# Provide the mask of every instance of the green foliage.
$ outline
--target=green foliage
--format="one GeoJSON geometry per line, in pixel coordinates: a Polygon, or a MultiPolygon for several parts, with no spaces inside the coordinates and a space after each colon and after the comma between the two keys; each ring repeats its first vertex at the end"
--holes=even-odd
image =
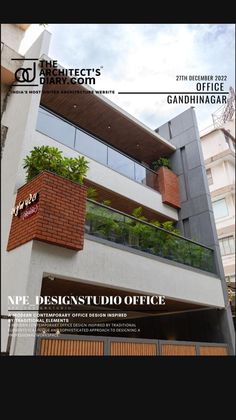
{"type": "Polygon", "coordinates": [[[111,200],[104,200],[103,199],[102,204],[108,206],[108,208],[111,204],[111,200]]]}
{"type": "Polygon", "coordinates": [[[84,156],[79,156],[81,157],[71,158],[64,157],[62,161],[62,176],[75,182],[82,184],[88,169],[88,162],[85,158],[84,156]]]}
{"type": "Polygon", "coordinates": [[[87,215],[86,219],[90,224],[90,233],[107,238],[108,240],[111,235],[119,235],[121,229],[120,222],[122,221],[123,217],[116,213],[108,209],[90,202],[87,202],[87,215]]]}
{"type": "MultiPolygon", "coordinates": [[[[97,188],[92,187],[88,187],[87,192],[87,198],[88,198],[95,201],[99,202],[98,199],[98,193],[96,189],[97,188]]],[[[108,208],[111,204],[111,200],[102,200],[101,202],[102,204],[108,206],[108,208]]]]}
{"type": "Polygon", "coordinates": [[[152,254],[157,255],[198,268],[210,271],[214,271],[212,255],[211,250],[208,250],[201,246],[188,241],[181,237],[179,231],[174,226],[172,221],[160,222],[156,220],[150,220],[150,225],[142,222],[147,220],[143,215],[143,210],[141,206],[133,210],[132,214],[135,218],[128,217],[92,203],[88,203],[87,219],[90,225],[89,233],[100,236],[112,241],[121,243],[144,251],[152,254]]]}
{"type": "Polygon", "coordinates": [[[132,216],[136,217],[136,218],[141,220],[143,221],[147,221],[147,218],[143,216],[143,209],[140,205],[139,207],[135,208],[132,213],[132,216]]]}
{"type": "Polygon", "coordinates": [[[87,198],[94,200],[96,200],[98,194],[96,189],[92,187],[88,187],[87,190],[87,198]]]}
{"type": "Polygon", "coordinates": [[[161,227],[164,229],[177,235],[180,235],[180,231],[173,226],[173,221],[165,221],[167,222],[163,222],[161,227]]]}
{"type": "Polygon", "coordinates": [[[163,167],[163,166],[168,168],[171,169],[171,167],[170,163],[169,158],[162,157],[160,158],[159,159],[152,162],[152,169],[156,171],[157,170],[161,167],[163,167]]]}
{"type": "Polygon", "coordinates": [[[156,220],[151,220],[150,223],[151,224],[157,227],[162,227],[162,226],[161,222],[160,222],[156,220]]]}
{"type": "Polygon", "coordinates": [[[34,147],[30,154],[25,157],[24,162],[24,169],[26,169],[27,176],[26,180],[29,181],[41,172],[47,170],[61,176],[65,178],[81,184],[83,183],[83,180],[86,175],[88,168],[88,161],[82,156],[74,158],[68,158],[62,156],[62,152],[57,148],[48,146],[42,146],[40,147],[34,147]]]}

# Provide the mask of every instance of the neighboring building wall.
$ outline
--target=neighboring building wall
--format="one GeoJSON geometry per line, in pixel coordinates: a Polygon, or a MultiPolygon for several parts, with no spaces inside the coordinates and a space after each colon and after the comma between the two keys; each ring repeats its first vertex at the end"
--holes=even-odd
{"type": "Polygon", "coordinates": [[[216,130],[214,131],[213,131],[207,135],[207,141],[205,141],[205,137],[203,137],[202,142],[203,140],[202,146],[204,158],[205,160],[226,150],[228,150],[228,146],[226,142],[224,137],[224,133],[220,130],[216,130]]]}
{"type": "MultiPolygon", "coordinates": [[[[181,208],[179,212],[179,219],[178,226],[184,235],[198,241],[203,244],[213,248],[215,252],[215,262],[217,272],[222,281],[222,287],[224,295],[226,309],[218,312],[219,323],[223,329],[226,341],[231,344],[231,351],[235,345],[234,339],[235,335],[231,311],[229,304],[227,288],[224,277],[224,273],[214,218],[204,161],[199,134],[194,108],[190,108],[184,112],[160,127],[156,131],[162,136],[176,146],[177,150],[171,157],[171,165],[174,172],[179,176],[181,195],[181,208]]],[[[212,324],[212,328],[217,328],[216,324],[212,324]]]]}
{"type": "MultiPolygon", "coordinates": [[[[216,129],[202,136],[201,141],[210,191],[215,217],[217,231],[226,280],[228,284],[230,301],[235,301],[235,141],[232,137],[235,132],[235,121],[230,121],[221,129],[216,129]]],[[[233,312],[235,316],[235,307],[232,307],[233,312]]]]}
{"type": "Polygon", "coordinates": [[[229,121],[224,124],[224,129],[226,129],[235,139],[235,119],[233,119],[229,121]]]}

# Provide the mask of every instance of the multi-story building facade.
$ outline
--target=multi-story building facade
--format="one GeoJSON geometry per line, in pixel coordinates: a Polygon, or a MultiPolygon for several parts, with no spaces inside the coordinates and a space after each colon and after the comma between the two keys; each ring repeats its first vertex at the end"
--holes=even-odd
{"type": "MultiPolygon", "coordinates": [[[[126,313],[127,320],[135,323],[137,329],[124,333],[65,334],[61,328],[53,334],[44,336],[36,323],[30,336],[14,335],[8,353],[12,355],[58,354],[89,355],[189,355],[234,354],[234,329],[222,264],[197,124],[194,110],[190,108],[155,131],[150,129],[100,94],[94,92],[87,86],[76,84],[40,84],[38,72],[33,84],[39,84],[34,93],[13,94],[20,86],[14,87],[3,115],[3,124],[8,128],[2,160],[3,181],[2,192],[2,314],[9,315],[9,296],[27,296],[32,303],[36,296],[126,296],[130,299],[151,296],[165,296],[165,305],[152,309],[151,305],[117,306],[113,304],[105,308],[118,314],[126,313]],[[49,172],[43,172],[27,184],[23,161],[33,148],[46,145],[57,147],[68,157],[85,156],[90,165],[83,187],[49,172]],[[182,234],[175,234],[132,215],[134,209],[142,206],[142,213],[148,221],[173,222],[182,234]],[[31,193],[37,202],[16,216],[10,212],[13,207],[28,198],[31,193]],[[168,157],[172,169],[162,168],[156,172],[151,169],[152,163],[161,157],[168,157]],[[88,186],[96,189],[96,200],[85,200],[88,186]]],[[[50,36],[45,30],[26,54],[26,58],[47,58],[50,36]]],[[[34,315],[46,309],[39,301],[34,307],[34,315]]],[[[8,339],[8,328],[3,328],[3,351],[8,339]]],[[[42,332],[49,328],[46,321],[42,332]]],[[[90,306],[91,312],[99,307],[90,306]]]]}
{"type": "Polygon", "coordinates": [[[225,276],[228,287],[229,297],[231,303],[233,315],[235,316],[235,120],[227,122],[222,128],[215,128],[207,132],[201,136],[201,140],[206,169],[207,177],[212,200],[214,214],[219,241],[221,254],[223,262],[225,276]]]}

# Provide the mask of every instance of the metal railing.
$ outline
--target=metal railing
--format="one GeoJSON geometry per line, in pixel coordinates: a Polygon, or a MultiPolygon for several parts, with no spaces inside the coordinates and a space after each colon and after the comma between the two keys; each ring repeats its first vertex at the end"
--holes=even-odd
{"type": "Polygon", "coordinates": [[[87,207],[85,231],[86,233],[117,243],[154,255],[158,256],[209,272],[215,273],[214,254],[213,250],[203,245],[154,225],[131,216],[102,204],[89,199],[87,201],[87,207]]]}
{"type": "Polygon", "coordinates": [[[36,130],[94,160],[95,160],[125,176],[151,188],[158,191],[158,176],[156,172],[122,152],[98,138],[77,126],[45,108],[41,106],[39,110],[36,130]]]}

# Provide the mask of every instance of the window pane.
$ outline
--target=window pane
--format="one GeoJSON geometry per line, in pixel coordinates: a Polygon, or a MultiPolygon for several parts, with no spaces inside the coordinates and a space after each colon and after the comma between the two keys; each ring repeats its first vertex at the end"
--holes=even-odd
{"type": "Polygon", "coordinates": [[[78,129],[76,131],[76,140],[75,149],[81,153],[101,163],[106,164],[107,164],[107,146],[97,140],[91,136],[82,131],[78,129]]]}
{"type": "Polygon", "coordinates": [[[37,130],[46,135],[70,147],[74,147],[74,143],[75,127],[64,121],[60,119],[51,113],[44,110],[40,108],[39,110],[37,123],[36,128],[37,130]]]}
{"type": "Polygon", "coordinates": [[[230,254],[230,249],[229,242],[228,238],[224,238],[226,239],[223,239],[224,253],[224,255],[230,254]]]}
{"type": "Polygon", "coordinates": [[[228,215],[228,211],[225,199],[223,199],[213,202],[213,210],[215,218],[216,219],[224,217],[228,215]]]}
{"type": "Polygon", "coordinates": [[[146,184],[146,169],[142,166],[136,163],[135,164],[135,180],[141,183],[146,184]]]}
{"type": "Polygon", "coordinates": [[[213,179],[212,176],[211,169],[207,169],[206,172],[209,186],[210,185],[214,184],[213,183],[213,179]]]}
{"type": "Polygon", "coordinates": [[[220,251],[222,256],[225,255],[224,252],[223,241],[221,238],[219,241],[220,251]]]}
{"type": "Polygon", "coordinates": [[[235,252],[235,241],[233,236],[232,236],[230,237],[229,238],[230,252],[233,253],[235,252]]]}
{"type": "Polygon", "coordinates": [[[108,165],[113,169],[119,172],[120,173],[125,175],[133,179],[134,179],[134,162],[130,159],[126,157],[118,152],[110,148],[108,148],[108,165]]]}
{"type": "Polygon", "coordinates": [[[230,254],[233,254],[235,251],[235,241],[233,236],[228,236],[230,237],[226,237],[219,240],[221,254],[222,256],[230,254]]]}

